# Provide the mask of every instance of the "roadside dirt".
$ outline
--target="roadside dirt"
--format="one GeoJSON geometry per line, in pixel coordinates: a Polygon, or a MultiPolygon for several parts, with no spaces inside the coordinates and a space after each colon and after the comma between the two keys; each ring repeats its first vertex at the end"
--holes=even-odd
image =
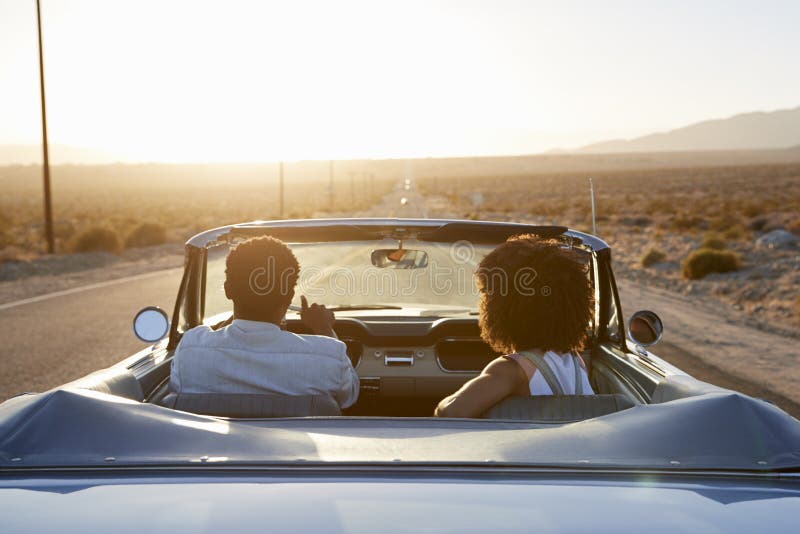
{"type": "MultiPolygon", "coordinates": [[[[800,417],[800,351],[795,338],[760,330],[749,324],[744,314],[721,312],[719,308],[694,296],[651,286],[640,281],[623,278],[619,281],[626,316],[638,309],[651,309],[661,315],[665,324],[665,340],[652,351],[697,378],[773,402],[796,417],[800,417]]],[[[83,258],[65,257],[48,259],[45,265],[30,266],[28,275],[0,282],[0,306],[36,296],[159,270],[182,266],[182,247],[172,245],[150,249],[141,249],[129,257],[115,258],[83,258]]],[[[334,214],[340,216],[447,218],[454,216],[440,197],[425,198],[412,188],[407,191],[402,184],[371,209],[351,214],[334,214]]],[[[76,370],[66,368],[63,376],[48,374],[48,384],[55,385],[75,378],[76,370]]],[[[6,365],[2,373],[15,374],[6,365]]],[[[103,364],[112,364],[126,354],[119,357],[103,364]]],[[[17,388],[27,388],[28,384],[17,384],[17,388]]],[[[54,362],[48,369],[61,367],[54,362]]],[[[112,352],[103,351],[108,359],[112,352]]]]}
{"type": "Polygon", "coordinates": [[[178,268],[183,265],[183,246],[178,243],[159,246],[126,250],[122,255],[115,255],[104,253],[63,254],[19,262],[9,262],[0,264],[0,305],[47,294],[166,269],[178,268]]]}
{"type": "Polygon", "coordinates": [[[690,375],[700,380],[714,384],[720,387],[737,391],[753,397],[766,400],[776,405],[794,417],[800,419],[800,402],[777,393],[751,380],[745,379],[718,367],[711,365],[676,345],[669,343],[663,343],[653,348],[653,352],[690,375]]]}
{"type": "MultiPolygon", "coordinates": [[[[664,342],[679,347],[712,369],[719,369],[761,388],[790,399],[796,402],[800,401],[800,352],[797,339],[761,330],[749,323],[746,316],[740,312],[721,306],[714,300],[677,293],[625,278],[617,281],[622,301],[623,312],[627,318],[636,310],[649,309],[659,314],[664,324],[664,342]]],[[[661,352],[657,345],[652,351],[661,357],[661,352]]]]}
{"type": "MultiPolygon", "coordinates": [[[[625,317],[640,309],[649,309],[659,314],[665,325],[664,341],[653,348],[653,352],[693,376],[721,387],[732,389],[773,402],[796,417],[800,417],[800,343],[796,334],[770,324],[768,328],[747,311],[726,306],[705,294],[689,293],[661,284],[655,284],[631,271],[627,265],[615,265],[615,269],[625,317]]],[[[424,211],[431,217],[447,218],[459,216],[443,195],[414,198],[424,204],[424,211]]],[[[525,222],[542,223],[549,222],[532,220],[525,222]]]]}

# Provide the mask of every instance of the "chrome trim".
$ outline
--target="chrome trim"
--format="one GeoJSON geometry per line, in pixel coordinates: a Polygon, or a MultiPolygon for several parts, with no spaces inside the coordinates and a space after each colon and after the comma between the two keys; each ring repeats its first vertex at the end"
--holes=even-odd
{"type": "Polygon", "coordinates": [[[138,379],[143,376],[165,360],[167,353],[166,348],[159,348],[154,350],[146,356],[138,360],[126,368],[138,379]]]}
{"type": "Polygon", "coordinates": [[[371,376],[366,377],[359,377],[359,389],[369,391],[380,392],[380,387],[381,377],[371,376]],[[364,383],[368,381],[373,381],[377,383],[376,385],[367,385],[364,383]]]}
{"type": "Polygon", "coordinates": [[[628,477],[701,478],[706,480],[731,479],[800,482],[800,473],[792,472],[746,471],[720,471],[705,469],[692,470],[686,469],[622,468],[605,466],[591,467],[591,463],[583,467],[529,466],[499,462],[488,462],[484,464],[464,463],[376,462],[372,463],[356,462],[288,462],[268,464],[233,464],[188,462],[183,464],[172,464],[140,466],[132,465],[70,467],[1,467],[0,474],[5,477],[22,476],[32,473],[80,474],[89,472],[104,476],[116,473],[137,472],[159,474],[168,473],[197,475],[208,472],[226,472],[259,474],[272,472],[293,474],[322,473],[342,474],[387,473],[397,474],[432,473],[461,475],[468,474],[495,474],[579,477],[612,476],[628,477]]]}
{"type": "MultiPolygon", "coordinates": [[[[691,375],[669,363],[652,352],[648,351],[648,358],[639,358],[640,364],[647,367],[649,369],[658,373],[663,376],[678,375],[691,376],[691,375]]],[[[626,340],[626,348],[628,352],[635,355],[633,351],[635,350],[635,343],[629,340],[626,340]]]]}
{"type": "Polygon", "coordinates": [[[398,354],[396,353],[392,354],[392,351],[388,350],[384,352],[384,366],[391,366],[395,367],[400,366],[407,366],[409,367],[414,365],[414,350],[402,352],[409,352],[409,354],[398,354]]]}
{"type": "Polygon", "coordinates": [[[635,352],[641,357],[647,360],[651,360],[648,348],[657,344],[663,339],[663,322],[657,314],[649,310],[639,310],[629,317],[626,323],[627,331],[626,329],[627,339],[633,343],[635,352]],[[633,338],[631,331],[632,322],[638,314],[649,313],[658,320],[661,326],[661,331],[657,332],[656,340],[648,343],[642,343],[633,338]]]}
{"type": "MultiPolygon", "coordinates": [[[[511,224],[517,224],[524,225],[525,223],[491,221],[480,221],[453,219],[416,219],[394,218],[324,218],[318,219],[283,220],[259,220],[213,228],[197,234],[185,242],[187,246],[198,248],[204,248],[219,241],[225,236],[237,229],[268,228],[323,228],[333,226],[351,225],[355,227],[359,226],[363,227],[368,226],[379,227],[384,226],[432,228],[452,223],[468,223],[472,225],[500,226],[511,224]]],[[[598,237],[571,229],[567,229],[562,235],[577,239],[580,243],[596,252],[601,250],[610,248],[608,244],[598,237]]],[[[533,228],[542,225],[526,225],[533,228]]]]}

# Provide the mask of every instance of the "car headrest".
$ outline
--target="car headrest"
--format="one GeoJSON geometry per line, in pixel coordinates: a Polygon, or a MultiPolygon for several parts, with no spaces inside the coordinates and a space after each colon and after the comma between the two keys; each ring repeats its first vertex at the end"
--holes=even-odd
{"type": "Polygon", "coordinates": [[[584,420],[605,415],[635,406],[627,397],[619,394],[603,394],[601,395],[569,395],[557,396],[553,395],[537,396],[520,396],[506,398],[483,414],[481,418],[500,419],[529,420],[548,422],[571,422],[584,420]]]}
{"type": "Polygon", "coordinates": [[[328,416],[341,416],[341,410],[337,402],[332,397],[325,395],[294,396],[271,394],[224,394],[212,393],[208,394],[178,393],[171,392],[164,397],[160,404],[166,407],[202,415],[206,415],[237,418],[266,418],[289,417],[328,416]]]}

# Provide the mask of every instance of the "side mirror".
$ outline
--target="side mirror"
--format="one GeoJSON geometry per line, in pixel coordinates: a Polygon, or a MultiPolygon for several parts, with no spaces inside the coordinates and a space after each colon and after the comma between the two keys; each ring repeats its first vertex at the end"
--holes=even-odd
{"type": "Polygon", "coordinates": [[[641,347],[646,347],[654,345],[661,340],[663,333],[663,324],[659,316],[651,311],[643,310],[637,312],[632,315],[628,323],[628,335],[631,340],[641,347]]]}
{"type": "Polygon", "coordinates": [[[143,309],[137,313],[133,321],[133,330],[136,337],[142,341],[149,343],[154,343],[164,338],[169,332],[170,323],[167,315],[162,309],[152,306],[143,309]]]}
{"type": "Polygon", "coordinates": [[[380,249],[372,251],[371,258],[372,265],[379,268],[402,269],[412,269],[425,268],[428,263],[428,256],[426,252],[420,250],[404,249],[380,249]]]}

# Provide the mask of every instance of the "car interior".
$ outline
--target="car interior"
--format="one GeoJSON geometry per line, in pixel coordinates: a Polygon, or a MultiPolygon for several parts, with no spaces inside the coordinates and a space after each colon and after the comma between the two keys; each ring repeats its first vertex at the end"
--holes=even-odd
{"type": "MultiPolygon", "coordinates": [[[[360,393],[357,403],[342,411],[333,399],[322,396],[176,394],[169,390],[169,365],[181,331],[173,320],[170,343],[162,342],[143,357],[130,359],[115,367],[91,375],[70,385],[126,397],[130,399],[197,414],[234,418],[311,417],[431,417],[438,402],[478,375],[487,364],[498,356],[480,337],[477,314],[468,310],[453,314],[432,312],[413,314],[394,312],[395,305],[383,309],[338,313],[334,327],[337,337],[346,344],[348,355],[360,379],[360,393]]],[[[588,246],[584,248],[589,274],[595,287],[597,306],[589,335],[591,344],[582,354],[595,395],[569,396],[517,397],[506,399],[483,414],[482,418],[560,423],[578,421],[615,412],[650,402],[655,388],[665,375],[659,367],[628,350],[619,317],[616,290],[610,270],[600,275],[597,257],[588,246]]],[[[195,271],[203,274],[196,297],[200,304],[187,311],[186,296],[178,300],[174,317],[183,317],[185,329],[200,321],[217,330],[232,321],[229,302],[223,298],[214,303],[214,291],[224,278],[224,266],[224,258],[230,244],[230,240],[220,247],[216,258],[204,247],[195,271]]],[[[378,247],[386,244],[386,238],[369,243],[372,253],[359,254],[357,260],[401,275],[428,267],[429,255],[434,262],[440,251],[434,248],[410,253],[403,251],[402,239],[397,249],[378,247]]],[[[298,334],[310,333],[291,306],[282,327],[298,334]]],[[[487,244],[489,250],[505,238],[487,244]]],[[[189,257],[186,270],[189,274],[193,265],[189,257]]],[[[317,255],[319,246],[306,248],[317,255]]],[[[184,274],[184,289],[190,275],[184,274]]],[[[300,258],[302,266],[311,262],[300,258]]],[[[567,229],[555,228],[559,234],[567,229]]],[[[317,262],[331,261],[317,258],[317,262]]]]}
{"type": "MultiPolygon", "coordinates": [[[[332,398],[324,395],[300,396],[241,394],[176,394],[169,391],[169,354],[165,351],[162,362],[142,378],[137,378],[134,370],[116,367],[100,371],[69,385],[120,396],[192,413],[219,417],[242,418],[359,416],[380,417],[431,417],[437,403],[477,375],[497,355],[480,337],[476,318],[379,317],[369,320],[361,318],[339,318],[335,326],[336,333],[347,346],[347,352],[360,378],[360,397],[353,406],[342,411],[332,398]],[[154,374],[163,377],[153,384],[154,374]]],[[[528,420],[558,423],[578,421],[619,411],[646,401],[629,380],[606,363],[607,355],[588,349],[581,355],[589,370],[590,380],[596,395],[517,397],[507,399],[485,413],[484,418],[506,420],[528,420]],[[602,359],[592,357],[600,353],[602,359]]],[[[296,317],[287,319],[286,328],[296,333],[308,333],[306,327],[296,317]]],[[[228,323],[227,319],[215,325],[221,327],[228,323]]]]}

